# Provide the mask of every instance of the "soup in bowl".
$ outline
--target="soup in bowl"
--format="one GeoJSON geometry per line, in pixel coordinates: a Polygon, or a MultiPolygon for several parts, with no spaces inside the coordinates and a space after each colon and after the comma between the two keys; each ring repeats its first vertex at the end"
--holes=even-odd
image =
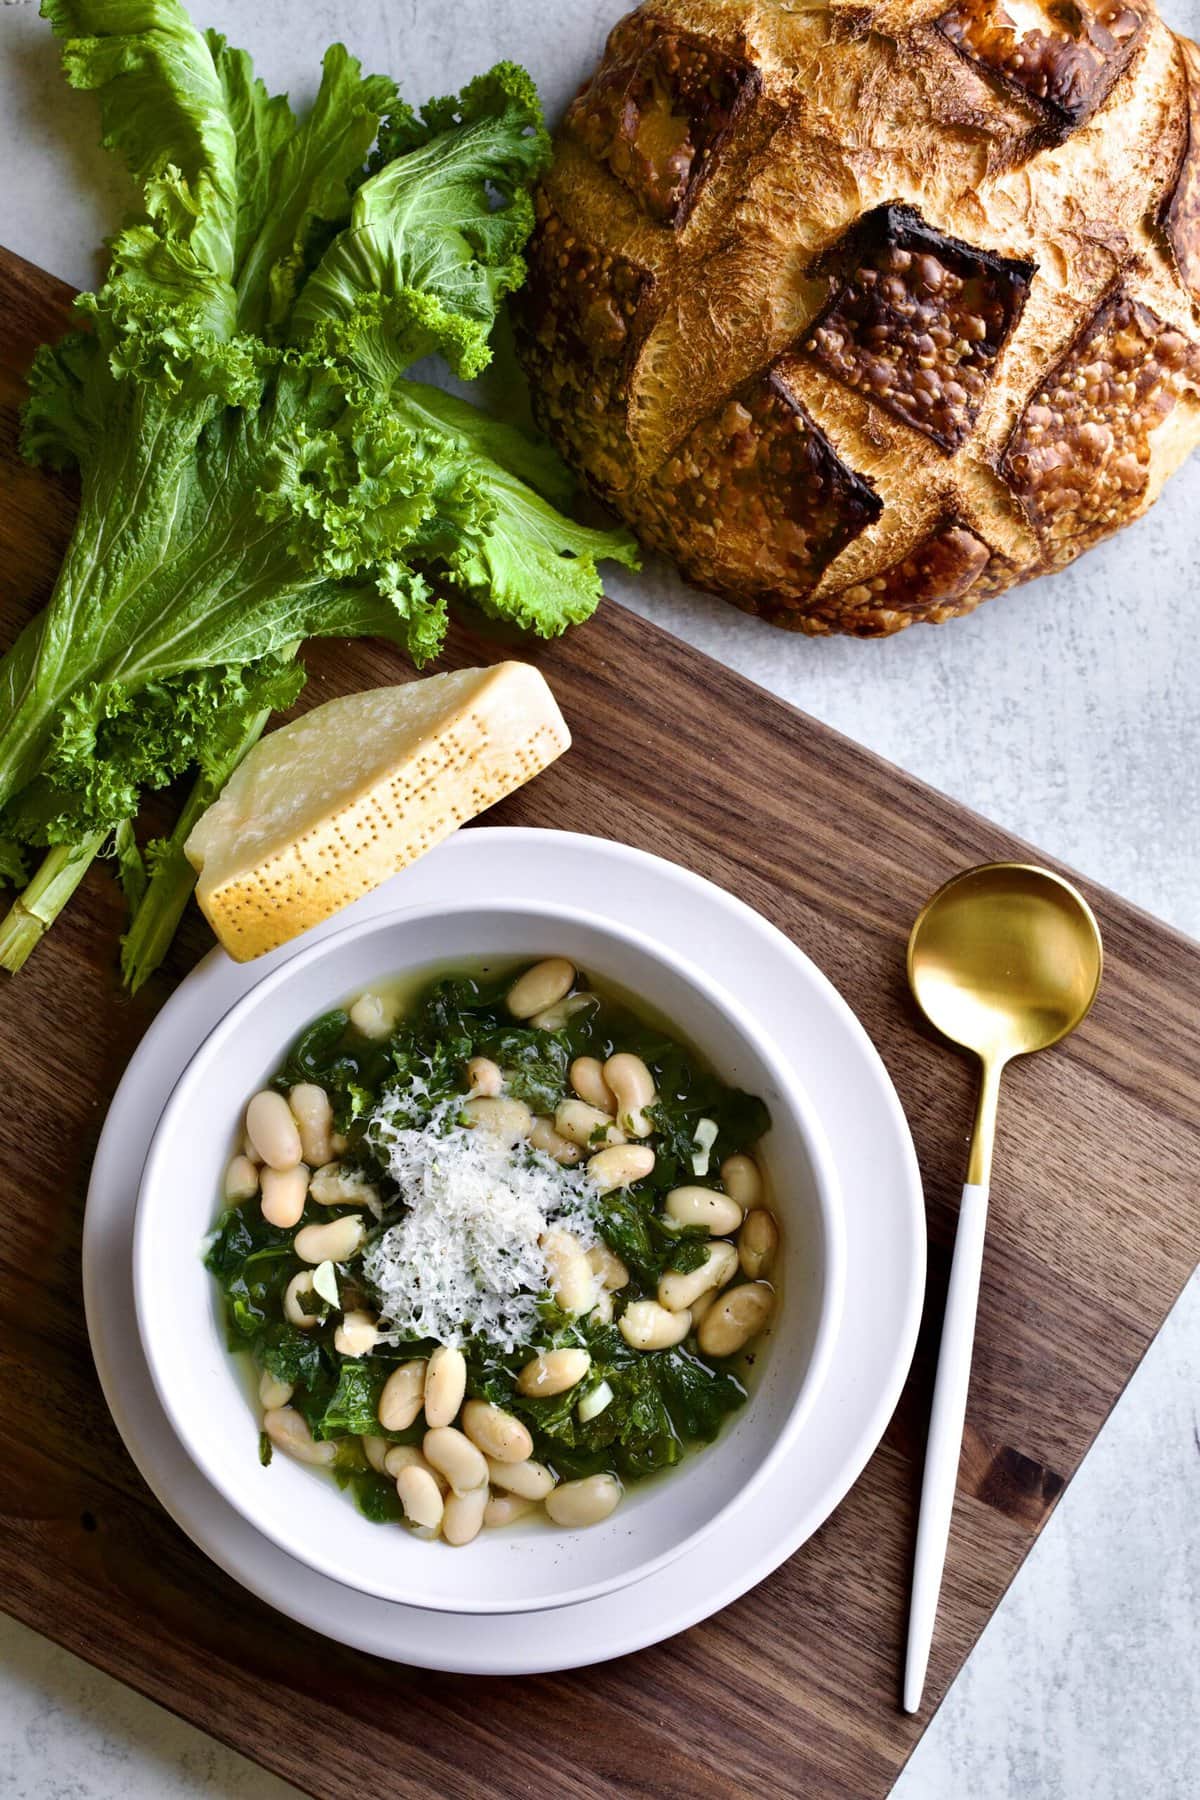
{"type": "Polygon", "coordinates": [[[842,1249],[837,1195],[819,1123],[763,1027],[671,949],[577,912],[500,902],[395,914],[327,936],[266,977],[226,1016],[187,1068],[160,1121],[143,1176],[135,1242],[137,1316],[154,1380],[178,1434],[208,1477],[266,1536],[325,1574],[382,1597],[445,1610],[515,1611],[569,1603],[636,1580],[730,1518],[798,1430],[822,1375],[840,1307],[842,1249]]]}

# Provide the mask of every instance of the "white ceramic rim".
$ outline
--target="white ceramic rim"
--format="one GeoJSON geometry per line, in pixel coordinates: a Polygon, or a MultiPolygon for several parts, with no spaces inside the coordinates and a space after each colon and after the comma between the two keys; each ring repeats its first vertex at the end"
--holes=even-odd
{"type": "MultiPolygon", "coordinates": [[[[645,933],[578,908],[505,896],[484,900],[396,908],[329,932],[316,942],[304,942],[235,1001],[198,1046],[177,1079],[152,1135],[138,1191],[133,1234],[133,1283],[138,1332],[155,1391],[175,1434],[213,1488],[254,1528],[297,1561],[344,1586],[394,1604],[472,1616],[547,1611],[596,1599],[650,1576],[696,1546],[747,1502],[777,1467],[802,1427],[827,1372],[843,1308],[846,1252],[838,1176],[826,1134],[802,1080],[772,1038],[730,992],[687,959],[645,933]],[[392,1581],[367,1587],[353,1564],[343,1561],[334,1542],[319,1558],[308,1534],[292,1529],[287,1508],[272,1507],[269,1494],[259,1510],[244,1503],[241,1489],[227,1476],[228,1459],[214,1458],[192,1430],[190,1416],[163,1377],[147,1321],[160,1310],[149,1303],[149,1291],[158,1281],[149,1227],[151,1205],[169,1204],[170,1182],[161,1166],[178,1113],[194,1102],[193,1086],[239,1030],[245,1014],[262,1006],[299,972],[354,941],[410,923],[508,912],[547,927],[545,941],[553,941],[555,925],[578,925],[633,948],[705,995],[770,1069],[805,1142],[811,1160],[815,1199],[826,1248],[821,1306],[811,1353],[792,1407],[769,1450],[738,1491],[703,1524],[658,1555],[608,1579],[565,1589],[551,1600],[537,1596],[518,1608],[500,1601],[458,1599],[444,1605],[408,1595],[392,1581]]],[[[408,973],[404,966],[386,975],[408,973]]]]}
{"type": "MultiPolygon", "coordinates": [[[[101,1389],[134,1464],[169,1515],[226,1574],[287,1619],[382,1660],[451,1673],[518,1676],[572,1669],[630,1654],[694,1626],[745,1594],[795,1552],[834,1512],[876,1449],[907,1377],[920,1322],[926,1267],[925,1213],[919,1169],[902,1107],[878,1052],[838,990],[800,948],[747,904],[675,862],[582,833],[474,825],[400,876],[406,895],[423,901],[452,897],[510,851],[518,877],[545,892],[595,894],[597,880],[607,881],[618,905],[635,900],[642,916],[684,917],[693,940],[729,945],[728,965],[782,990],[795,982],[826,1030],[821,1056],[813,1062],[817,1087],[828,1069],[839,1091],[859,1073],[865,1086],[852,1122],[839,1120],[834,1143],[848,1216],[865,1210],[862,1197],[870,1185],[872,1241],[897,1284],[884,1336],[868,1347],[870,1367],[839,1395],[835,1365],[791,1459],[801,1484],[810,1467],[806,1438],[820,1432],[833,1440],[830,1479],[800,1501],[780,1480],[760,1490],[730,1562],[720,1572],[684,1557],[657,1576],[617,1596],[528,1618],[522,1631],[503,1617],[466,1619],[376,1601],[316,1575],[264,1541],[204,1480],[172,1432],[159,1406],[135,1330],[131,1332],[133,1206],[150,1131],[191,1048],[197,1014],[216,1022],[249,975],[217,950],[210,952],[172,995],[134,1053],[105,1120],[93,1165],[81,1248],[85,1313],[101,1389]],[[883,1152],[878,1170],[863,1163],[865,1110],[872,1143],[883,1152]]],[[[847,1261],[847,1309],[869,1329],[879,1326],[880,1309],[847,1261]]],[[[391,884],[355,904],[357,916],[372,915],[395,904],[391,884]]]]}

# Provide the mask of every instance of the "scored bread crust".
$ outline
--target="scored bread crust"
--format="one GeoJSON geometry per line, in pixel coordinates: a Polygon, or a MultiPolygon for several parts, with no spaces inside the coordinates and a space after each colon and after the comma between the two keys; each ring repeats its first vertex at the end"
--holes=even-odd
{"type": "Polygon", "coordinates": [[[359,898],[544,769],[570,746],[570,733],[541,672],[521,662],[508,662],[484,669],[467,669],[333,699],[259,741],[191,832],[184,850],[198,873],[197,900],[225,949],[237,961],[249,960],[279,946],[359,898]]]}
{"type": "Polygon", "coordinates": [[[517,335],[539,422],[599,495],[694,582],[792,630],[879,635],[961,614],[1017,582],[1056,568],[1143,512],[1200,437],[1200,50],[1170,31],[1144,0],[889,0],[652,0],[614,26],[600,68],[569,108],[538,201],[528,281],[517,302],[517,335]]]}

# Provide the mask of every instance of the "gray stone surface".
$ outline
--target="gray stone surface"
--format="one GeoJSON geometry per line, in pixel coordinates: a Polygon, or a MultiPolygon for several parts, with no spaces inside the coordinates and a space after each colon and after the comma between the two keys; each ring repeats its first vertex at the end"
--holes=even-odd
{"type": "MultiPolygon", "coordinates": [[[[742,672],[1192,934],[1200,931],[1200,733],[1196,685],[1200,459],[1192,461],[1150,517],[1061,576],[1018,591],[943,629],[917,628],[886,644],[790,639],[684,588],[662,565],[610,583],[616,596],[742,672]]],[[[1200,1551],[1196,1397],[1200,1363],[1200,1283],[1195,1280],[1145,1361],[896,1787],[897,1800],[1181,1800],[1195,1793],[1200,1754],[1200,1551]]],[[[257,0],[195,0],[197,14],[251,49],[272,86],[306,99],[324,45],[339,35],[371,66],[396,73],[410,98],[449,89],[501,54],[526,61],[554,112],[593,62],[621,0],[558,7],[533,0],[257,0]]],[[[177,1721],[15,1625],[0,1623],[0,1796],[101,1800],[202,1795],[273,1796],[287,1790],[177,1721]]],[[[0,240],[78,284],[96,275],[95,245],[121,214],[123,183],[97,153],[93,102],[63,87],[48,32],[26,2],[0,6],[0,240]]],[[[1173,24],[1198,32],[1198,0],[1162,0],[1173,24]]]]}

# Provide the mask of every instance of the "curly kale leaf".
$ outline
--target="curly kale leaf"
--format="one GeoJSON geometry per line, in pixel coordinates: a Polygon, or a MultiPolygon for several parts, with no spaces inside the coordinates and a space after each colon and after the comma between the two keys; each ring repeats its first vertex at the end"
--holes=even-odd
{"type": "Polygon", "coordinates": [[[97,684],[77,690],[63,706],[52,730],[39,782],[24,795],[11,814],[14,830],[48,843],[69,843],[93,830],[118,826],[136,813],[141,792],[163,788],[193,765],[204,771],[228,734],[260,711],[287,709],[297,696],[305,680],[303,668],[288,659],[272,656],[247,665],[207,669],[150,683],[133,693],[118,684],[97,684]]]}
{"type": "Polygon", "coordinates": [[[674,1227],[666,1222],[658,1207],[658,1196],[645,1182],[634,1187],[608,1193],[601,1199],[597,1219],[598,1227],[608,1245],[626,1264],[644,1287],[653,1289],[662,1273],[669,1269],[685,1272],[699,1266],[704,1249],[711,1239],[702,1228],[674,1227]]]}
{"type": "Polygon", "coordinates": [[[295,1266],[291,1232],[269,1225],[258,1207],[228,1209],[221,1217],[205,1257],[205,1266],[218,1282],[226,1299],[231,1347],[248,1348],[280,1320],[282,1291],[295,1266]]]}
{"type": "Polygon", "coordinates": [[[376,341],[387,362],[364,370],[376,381],[386,374],[388,385],[419,357],[439,350],[459,376],[476,376],[490,359],[489,336],[503,295],[521,284],[525,268],[520,253],[534,222],[529,187],[548,159],[549,144],[536,91],[524,69],[503,62],[468,85],[458,98],[432,102],[421,117],[398,104],[380,133],[373,173],[355,195],[349,226],[332,243],[300,295],[292,316],[292,340],[302,344],[322,324],[353,321],[365,295],[389,309],[389,327],[376,341]]]}
{"type": "Polygon", "coordinates": [[[320,1439],[377,1434],[381,1431],[378,1418],[378,1398],[391,1367],[368,1358],[356,1360],[343,1359],[340,1364],[336,1386],[326,1400],[323,1396],[319,1417],[310,1421],[315,1436],[320,1439]]]}
{"type": "Polygon", "coordinates": [[[493,1364],[473,1384],[473,1390],[522,1416],[540,1438],[539,1451],[564,1475],[584,1474],[611,1467],[633,1479],[680,1461],[688,1443],[712,1441],[726,1415],[745,1402],[745,1389],[731,1372],[713,1369],[681,1348],[647,1354],[630,1349],[614,1326],[584,1327],[592,1364],[584,1385],[543,1401],[520,1395],[511,1371],[493,1364]],[[581,1397],[605,1381],[613,1395],[603,1410],[585,1422],[577,1415],[581,1397]]]}
{"type": "Polygon", "coordinates": [[[386,76],[362,76],[359,63],[338,43],[325,53],[319,89],[309,113],[297,123],[284,96],[269,98],[244,52],[230,49],[216,33],[207,34],[237,139],[238,209],[235,272],[238,329],[275,337],[286,325],[295,296],[338,228],[350,217],[352,187],[359,181],[382,116],[398,105],[394,85],[386,76]]]}
{"type": "MultiPolygon", "coordinates": [[[[407,379],[413,360],[437,351],[460,376],[483,369],[502,300],[523,278],[522,250],[533,221],[530,191],[549,149],[536,92],[525,72],[506,62],[418,114],[336,44],[326,55],[316,101],[302,118],[256,78],[248,56],[192,26],[179,0],[44,0],[71,84],[97,93],[105,144],[122,154],[140,190],[140,211],[112,241],[105,283],[76,302],[88,325],[35,357],[21,443],[32,460],[80,470],[81,509],[50,603],[0,661],[0,825],[6,840],[79,844],[134,817],[141,795],[204,759],[208,728],[238,680],[272,708],[287,703],[297,677],[274,674],[309,636],[376,636],[403,646],[420,666],[440,650],[455,593],[487,613],[550,637],[589,615],[600,597],[600,559],[635,560],[628,534],[590,530],[562,515],[573,485],[551,450],[467,404],[407,379]]],[[[161,954],[187,895],[185,871],[151,890],[127,968],[142,980],[161,954]]],[[[249,692],[237,745],[255,737],[249,692]]]]}
{"type": "Polygon", "coordinates": [[[262,1366],[277,1380],[297,1386],[316,1385],[324,1371],[321,1346],[311,1333],[300,1330],[284,1321],[261,1333],[255,1345],[255,1353],[262,1366]]]}

